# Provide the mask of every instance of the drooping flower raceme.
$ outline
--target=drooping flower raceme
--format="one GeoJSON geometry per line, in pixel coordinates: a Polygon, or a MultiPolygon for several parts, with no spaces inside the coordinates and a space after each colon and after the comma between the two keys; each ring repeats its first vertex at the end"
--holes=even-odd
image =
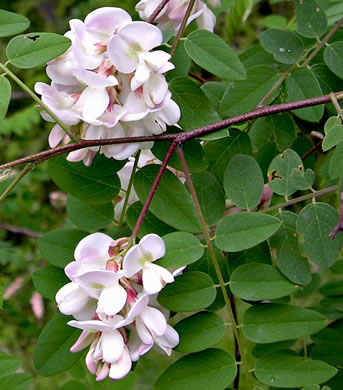
{"type": "Polygon", "coordinates": [[[64,314],[74,316],[75,320],[67,322],[69,325],[83,330],[80,337],[72,347],[70,352],[77,352],[90,346],[86,359],[86,364],[89,370],[96,375],[96,380],[102,380],[108,376],[113,379],[119,379],[127,375],[131,368],[132,363],[156,345],[169,355],[180,340],[178,334],[168,323],[169,311],[159,306],[156,300],[157,293],[168,283],[172,283],[179,272],[170,273],[167,269],[152,263],[165,255],[164,240],[155,234],[148,234],[136,245],[129,248],[129,239],[125,238],[114,240],[104,233],[94,233],[82,239],[77,246],[74,253],[75,260],[65,267],[65,273],[71,281],[57,292],[56,299],[59,310],[64,314]]]}
{"type": "MultiPolygon", "coordinates": [[[[51,80],[51,85],[40,82],[36,83],[35,90],[41,96],[44,103],[64,124],[70,128],[70,132],[85,140],[144,136],[163,133],[168,125],[176,125],[180,116],[180,109],[173,100],[163,73],[175,67],[170,61],[170,55],[162,50],[152,50],[162,44],[162,33],[156,26],[140,21],[133,21],[128,13],[120,8],[104,7],[91,12],[83,21],[74,19],[69,22],[71,30],[64,35],[73,42],[67,52],[48,63],[47,73],[51,80]]],[[[70,161],[82,161],[89,166],[98,151],[107,157],[122,160],[126,159],[141,149],[150,149],[153,143],[128,143],[88,148],[72,152],[67,156],[70,161]]],[[[66,135],[62,128],[56,123],[49,138],[50,147],[56,147],[66,135]]],[[[54,121],[48,113],[42,111],[43,118],[48,121],[54,121]]]]}
{"type": "MultiPolygon", "coordinates": [[[[176,32],[179,28],[186,13],[190,0],[170,0],[155,19],[154,22],[158,23],[157,25],[162,31],[173,30],[176,32]]],[[[199,28],[208,30],[213,32],[214,26],[216,22],[215,16],[202,0],[196,0],[187,23],[189,24],[191,21],[196,20],[199,28]]],[[[147,20],[158,6],[161,0],[141,0],[136,6],[136,10],[142,20],[147,20]]]]}

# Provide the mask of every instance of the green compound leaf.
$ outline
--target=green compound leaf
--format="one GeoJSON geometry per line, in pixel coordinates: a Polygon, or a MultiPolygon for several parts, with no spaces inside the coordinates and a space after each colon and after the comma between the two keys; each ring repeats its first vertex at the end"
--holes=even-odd
{"type": "Polygon", "coordinates": [[[15,372],[22,364],[20,360],[5,353],[0,351],[0,378],[8,375],[15,372]]]}
{"type": "Polygon", "coordinates": [[[330,282],[326,283],[322,286],[321,286],[319,290],[321,294],[328,296],[339,296],[343,295],[343,283],[340,281],[336,281],[334,282],[330,282]]]}
{"type": "Polygon", "coordinates": [[[225,171],[224,176],[224,186],[225,192],[229,199],[237,206],[244,209],[250,210],[257,206],[261,199],[264,188],[263,174],[257,162],[253,157],[246,155],[238,154],[232,158],[225,171]]]}
{"type": "Polygon", "coordinates": [[[11,86],[9,81],[5,77],[1,76],[0,77],[0,120],[1,122],[6,115],[8,110],[9,103],[11,98],[11,86]]]}
{"type": "Polygon", "coordinates": [[[183,353],[199,352],[214,345],[221,340],[225,333],[226,329],[225,323],[222,317],[218,314],[205,312],[200,312],[178,322],[174,328],[178,333],[180,337],[180,342],[174,350],[183,353]]]}
{"type": "Polygon", "coordinates": [[[334,117],[330,117],[326,122],[324,126],[325,137],[322,144],[322,148],[324,152],[330,149],[335,146],[340,142],[343,140],[343,127],[341,119],[335,116],[334,117]]]}
{"type": "Polygon", "coordinates": [[[18,34],[26,30],[30,26],[30,21],[24,16],[1,9],[0,12],[0,37],[10,36],[18,34]]]}
{"type": "Polygon", "coordinates": [[[267,51],[272,53],[277,61],[286,64],[296,64],[300,60],[304,53],[304,47],[302,39],[295,33],[290,31],[283,30],[277,29],[268,29],[261,34],[260,39],[261,44],[263,48],[267,51]]]}
{"type": "Polygon", "coordinates": [[[85,232],[69,229],[64,229],[62,230],[55,230],[47,233],[38,239],[38,246],[41,253],[45,260],[51,264],[61,268],[64,268],[69,262],[74,261],[74,252],[77,245],[84,237],[89,235],[85,232]]]}
{"type": "Polygon", "coordinates": [[[35,271],[32,275],[32,279],[34,286],[39,293],[44,297],[51,300],[55,300],[55,296],[57,292],[61,287],[70,282],[70,281],[61,268],[56,267],[52,265],[48,265],[40,268],[35,271]]]}
{"type": "Polygon", "coordinates": [[[71,45],[71,41],[66,37],[52,33],[31,33],[14,37],[9,43],[6,50],[7,56],[11,64],[19,68],[26,69],[35,67],[41,65],[54,58],[64,53],[71,45]]]}
{"type": "Polygon", "coordinates": [[[154,263],[166,268],[177,267],[181,267],[192,263],[200,259],[203,255],[204,249],[199,240],[193,235],[189,233],[185,232],[174,232],[166,235],[162,237],[165,243],[166,247],[166,253],[164,257],[160,260],[154,263]]]}
{"type": "Polygon", "coordinates": [[[323,55],[325,63],[334,74],[340,78],[343,79],[343,43],[342,41],[338,41],[331,44],[327,47],[326,47],[323,55]]]}
{"type": "Polygon", "coordinates": [[[231,214],[225,217],[219,222],[216,232],[216,236],[215,243],[218,248],[230,252],[235,252],[250,248],[264,241],[277,231],[281,225],[281,221],[275,217],[265,214],[260,214],[245,212],[231,214]]]}
{"type": "Polygon", "coordinates": [[[297,387],[315,384],[319,384],[325,382],[331,378],[337,373],[337,369],[322,361],[307,359],[289,354],[283,353],[276,352],[262,356],[256,362],[254,372],[258,380],[265,384],[279,388],[280,387],[297,387]]]}
{"type": "Polygon", "coordinates": [[[203,351],[185,356],[174,363],[159,377],[155,385],[155,390],[197,390],[201,389],[222,390],[227,387],[228,384],[232,382],[235,377],[237,372],[236,363],[232,355],[220,349],[208,349],[203,351]]]}
{"type": "Polygon", "coordinates": [[[252,152],[251,142],[248,134],[237,129],[230,129],[230,137],[222,139],[206,142],[204,149],[206,155],[209,162],[209,171],[218,179],[219,183],[223,184],[223,178],[225,170],[228,164],[233,157],[238,154],[251,154],[252,152]]]}
{"type": "Polygon", "coordinates": [[[232,82],[227,89],[223,97],[220,107],[220,114],[224,117],[230,117],[245,113],[256,108],[261,101],[277,80],[278,78],[274,70],[268,66],[261,65],[252,67],[247,70],[247,79],[239,81],[232,82]]]}
{"type": "Polygon", "coordinates": [[[273,159],[268,168],[269,185],[274,192],[281,195],[287,196],[291,195],[298,190],[304,190],[312,187],[314,179],[314,175],[313,171],[309,169],[305,171],[302,161],[296,152],[291,149],[287,149],[273,159]]]}
{"type": "Polygon", "coordinates": [[[318,38],[325,33],[328,25],[326,16],[322,9],[321,9],[316,1],[312,0],[300,1],[302,0],[295,0],[296,10],[297,32],[301,35],[308,38],[318,38]]]}
{"type": "Polygon", "coordinates": [[[244,314],[243,319],[243,334],[248,340],[260,343],[271,343],[286,340],[291,340],[313,334],[325,327],[327,320],[323,315],[315,311],[298,307],[282,304],[261,304],[249,308],[244,314]]]}
{"type": "MultiPolygon", "coordinates": [[[[288,94],[288,101],[293,101],[312,98],[318,96],[322,96],[322,92],[318,81],[314,74],[308,69],[304,68],[297,68],[289,76],[286,81],[287,90],[288,94]]],[[[318,105],[316,106],[310,107],[294,110],[293,113],[301,119],[310,122],[319,122],[323,115],[324,111],[324,105],[318,105]]]]}
{"type": "Polygon", "coordinates": [[[302,285],[308,285],[311,281],[311,271],[307,259],[300,254],[300,249],[298,241],[298,236],[296,232],[296,227],[297,215],[291,212],[284,211],[274,216],[281,220],[282,224],[280,228],[269,240],[271,250],[274,255],[276,264],[282,273],[292,282],[302,285]]]}
{"type": "Polygon", "coordinates": [[[329,236],[329,232],[333,229],[339,218],[338,212],[331,206],[325,203],[318,202],[314,204],[310,204],[303,208],[298,216],[297,223],[297,232],[302,235],[303,245],[305,251],[313,262],[324,267],[329,267],[335,263],[340,249],[341,249],[343,237],[342,232],[339,232],[333,240],[329,236]]]}
{"type": "Polygon", "coordinates": [[[86,230],[91,231],[95,231],[103,228],[113,222],[114,214],[114,207],[112,202],[102,204],[98,205],[89,204],[82,202],[78,199],[70,195],[69,194],[67,201],[67,212],[69,217],[74,224],[86,230]]]}
{"type": "Polygon", "coordinates": [[[193,60],[199,66],[222,79],[232,81],[244,79],[246,78],[246,72],[235,51],[222,39],[217,35],[206,30],[197,30],[188,35],[185,41],[185,48],[188,54],[193,60]]]}
{"type": "Polygon", "coordinates": [[[343,169],[343,142],[340,142],[335,149],[332,154],[331,157],[329,164],[329,174],[332,179],[334,179],[340,177],[343,169]]]}
{"type": "Polygon", "coordinates": [[[40,334],[34,350],[33,357],[35,366],[41,376],[52,376],[71,368],[80,358],[82,356],[82,352],[76,353],[71,353],[70,350],[71,346],[75,343],[80,334],[79,329],[76,329],[67,325],[67,322],[73,318],[58,313],[50,320],[40,334]]]}
{"type": "Polygon", "coordinates": [[[158,302],[163,306],[169,310],[179,312],[191,312],[203,309],[209,306],[214,300],[216,296],[216,289],[212,279],[205,273],[197,271],[191,271],[193,272],[188,272],[176,278],[174,283],[168,284],[166,286],[158,295],[158,302]]]}
{"type": "Polygon", "coordinates": [[[251,263],[239,267],[232,273],[230,281],[230,286],[232,293],[242,299],[253,301],[266,300],[279,298],[293,293],[297,290],[297,286],[289,282],[276,268],[271,265],[265,264],[257,264],[251,263]]]}
{"type": "Polygon", "coordinates": [[[221,118],[208,98],[198,85],[185,77],[178,77],[169,82],[169,90],[171,91],[173,99],[179,106],[181,111],[181,117],[178,123],[186,132],[221,120],[221,118]]]}
{"type": "Polygon", "coordinates": [[[103,156],[93,160],[91,167],[85,167],[82,162],[78,163],[68,162],[64,155],[48,160],[48,172],[53,181],[64,191],[76,197],[83,202],[93,204],[101,204],[111,202],[119,192],[121,187],[120,181],[115,169],[119,165],[116,163],[113,164],[113,171],[105,176],[109,164],[102,166],[103,156]]]}
{"type": "MultiPolygon", "coordinates": [[[[191,196],[184,186],[177,177],[168,170],[166,170],[153,198],[150,207],[150,211],[158,218],[169,225],[179,230],[185,231],[193,233],[201,231],[200,223],[191,196]]],[[[134,187],[141,201],[145,202],[149,193],[156,176],[160,168],[158,165],[148,165],[139,170],[134,177],[134,187]]]]}

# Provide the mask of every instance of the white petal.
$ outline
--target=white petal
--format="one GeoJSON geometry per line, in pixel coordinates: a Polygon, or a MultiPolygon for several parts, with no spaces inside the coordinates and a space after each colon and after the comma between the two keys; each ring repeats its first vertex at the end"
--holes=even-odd
{"type": "Polygon", "coordinates": [[[75,343],[70,349],[70,352],[75,353],[80,351],[87,347],[91,344],[94,339],[95,335],[94,333],[91,333],[86,330],[83,330],[77,341],[75,343]]]}
{"type": "Polygon", "coordinates": [[[104,323],[104,322],[97,320],[82,321],[78,321],[72,320],[67,323],[68,325],[79,329],[86,330],[89,332],[93,333],[97,333],[98,331],[102,332],[111,331],[112,327],[109,325],[104,323]]]}
{"type": "Polygon", "coordinates": [[[103,360],[108,363],[113,363],[119,360],[122,355],[124,346],[124,341],[122,336],[119,331],[115,330],[111,330],[113,331],[103,332],[101,337],[102,341],[103,360]]]}
{"type": "Polygon", "coordinates": [[[120,30],[119,34],[124,40],[130,44],[137,44],[141,47],[142,51],[149,51],[155,47],[161,45],[162,41],[162,34],[160,30],[156,26],[140,21],[135,21],[125,26],[120,30]]]}
{"type": "Polygon", "coordinates": [[[138,361],[140,356],[144,355],[147,352],[152,348],[153,344],[144,344],[140,339],[135,328],[134,327],[130,327],[130,332],[129,341],[127,345],[132,361],[138,361]]]}
{"type": "Polygon", "coordinates": [[[127,315],[128,318],[134,318],[139,315],[144,311],[147,306],[149,302],[149,296],[145,294],[143,294],[143,295],[139,297],[139,299],[135,302],[127,315]]]}
{"type": "Polygon", "coordinates": [[[121,358],[115,363],[111,364],[111,366],[109,376],[112,379],[120,379],[127,375],[130,371],[132,364],[132,362],[128,351],[126,347],[125,347],[122,354],[121,358]]]}
{"type": "Polygon", "coordinates": [[[144,344],[152,344],[154,343],[154,339],[151,334],[148,330],[144,323],[143,319],[139,316],[136,319],[136,329],[140,339],[141,339],[144,344]]]}
{"type": "Polygon", "coordinates": [[[75,105],[75,109],[82,112],[82,116],[86,122],[89,120],[94,121],[104,113],[108,106],[110,101],[108,93],[105,88],[96,88],[88,87],[81,93],[80,97],[75,105]]]}
{"type": "Polygon", "coordinates": [[[175,347],[175,346],[179,344],[179,336],[176,330],[169,325],[167,325],[167,329],[164,335],[156,338],[155,340],[157,345],[162,349],[169,355],[171,354],[171,349],[175,347]]]}
{"type": "Polygon", "coordinates": [[[126,24],[130,23],[132,20],[131,16],[125,11],[119,8],[111,7],[103,7],[95,10],[89,13],[86,17],[84,23],[88,31],[93,31],[97,33],[102,33],[110,36],[114,34],[118,29],[126,24]]]}
{"type": "Polygon", "coordinates": [[[92,319],[95,315],[96,313],[97,301],[92,299],[90,299],[86,306],[81,310],[75,313],[73,313],[74,318],[79,321],[83,321],[92,319]]]}
{"type": "Polygon", "coordinates": [[[98,363],[98,361],[94,359],[94,354],[93,356],[94,350],[91,348],[87,354],[86,359],[86,364],[88,369],[91,373],[95,374],[97,369],[98,363]]]}
{"type": "Polygon", "coordinates": [[[114,35],[109,41],[107,47],[108,52],[108,56],[112,63],[117,68],[119,72],[126,74],[133,72],[136,68],[138,63],[138,56],[130,56],[127,54],[130,50],[129,45],[122,37],[118,35],[114,35]]]}
{"type": "Polygon", "coordinates": [[[139,246],[140,245],[134,245],[126,254],[123,262],[123,266],[124,272],[126,277],[129,278],[138,272],[142,269],[142,265],[140,261],[144,256],[139,246]]]}
{"type": "Polygon", "coordinates": [[[93,88],[104,88],[112,86],[118,85],[118,82],[115,77],[107,77],[94,72],[83,69],[73,69],[72,74],[87,85],[93,88]]]}
{"type": "Polygon", "coordinates": [[[56,295],[56,300],[60,312],[66,315],[70,315],[79,311],[84,308],[90,299],[87,293],[82,289],[74,282],[71,282],[59,289],[56,295]]]}
{"type": "Polygon", "coordinates": [[[104,288],[101,293],[99,299],[97,311],[99,313],[104,313],[109,316],[112,316],[118,313],[124,306],[126,302],[127,294],[125,289],[118,284],[116,286],[104,288]]]}
{"type": "Polygon", "coordinates": [[[143,253],[147,255],[149,254],[152,256],[153,260],[156,260],[164,256],[165,254],[166,249],[165,244],[163,239],[156,234],[151,233],[145,236],[140,240],[139,245],[139,246],[143,253]]]}
{"type": "Polygon", "coordinates": [[[166,332],[167,328],[167,323],[166,319],[162,313],[158,310],[155,308],[147,306],[143,313],[142,312],[141,316],[146,326],[155,337],[157,336],[161,336],[166,332]]]}
{"type": "Polygon", "coordinates": [[[138,96],[134,93],[133,92],[128,95],[128,96],[123,106],[126,111],[126,114],[120,119],[123,121],[137,121],[144,118],[148,113],[149,109],[146,104],[144,99],[143,98],[138,96]]]}
{"type": "Polygon", "coordinates": [[[80,241],[75,250],[74,255],[76,261],[88,262],[92,262],[108,260],[110,259],[108,252],[109,248],[114,241],[111,237],[105,234],[101,233],[94,233],[87,236],[80,241]]]}
{"type": "Polygon", "coordinates": [[[62,140],[66,134],[64,130],[63,130],[57,123],[52,129],[49,135],[48,141],[49,145],[51,148],[55,148],[62,140]]]}

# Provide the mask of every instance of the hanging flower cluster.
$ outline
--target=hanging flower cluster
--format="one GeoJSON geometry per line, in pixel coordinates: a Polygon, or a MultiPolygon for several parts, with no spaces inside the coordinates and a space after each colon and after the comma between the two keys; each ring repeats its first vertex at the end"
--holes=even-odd
{"type": "MultiPolygon", "coordinates": [[[[187,8],[189,4],[190,0],[170,0],[155,19],[154,22],[158,23],[158,27],[163,31],[172,30],[176,33],[179,28],[186,13],[187,8]]],[[[216,21],[216,18],[212,11],[206,6],[202,0],[196,0],[191,12],[190,16],[188,19],[187,24],[196,19],[199,28],[208,30],[213,32],[216,21]]],[[[142,20],[147,20],[158,6],[161,0],[141,0],[136,6],[136,10],[142,20]]],[[[216,2],[215,6],[219,6],[218,2],[216,2]]]]}
{"type": "MultiPolygon", "coordinates": [[[[49,62],[46,70],[52,85],[40,82],[36,83],[35,90],[41,97],[44,104],[67,126],[82,139],[88,140],[155,135],[164,132],[167,125],[175,125],[180,117],[179,107],[172,99],[167,82],[163,74],[175,66],[169,62],[170,55],[162,50],[152,50],[162,44],[162,33],[156,26],[140,21],[133,21],[130,15],[120,8],[104,7],[91,12],[83,21],[74,19],[69,22],[71,30],[64,35],[72,41],[71,47],[61,56],[49,62]]],[[[109,158],[124,160],[141,149],[148,149],[152,147],[152,142],[100,146],[71,152],[68,156],[69,161],[84,161],[85,165],[90,165],[97,151],[109,158]]],[[[64,131],[57,123],[53,128],[49,138],[49,146],[56,147],[66,135],[64,131]]],[[[45,120],[54,122],[53,118],[44,110],[41,114],[45,120]]]]}
{"type": "Polygon", "coordinates": [[[90,346],[86,359],[87,368],[96,375],[96,380],[102,380],[108,376],[113,379],[120,379],[129,373],[132,363],[156,345],[169,355],[179,341],[178,333],[167,322],[170,313],[158,304],[156,299],[157,295],[167,283],[172,283],[179,270],[173,273],[153,262],[166,254],[164,240],[155,234],[146,235],[139,243],[128,249],[129,239],[122,238],[115,241],[104,233],[94,233],[82,239],[75,249],[75,260],[66,266],[65,273],[71,281],[57,292],[56,299],[60,312],[66,315],[73,315],[76,320],[68,321],[69,325],[83,330],[78,340],[71,348],[71,352],[77,352],[90,346]]]}

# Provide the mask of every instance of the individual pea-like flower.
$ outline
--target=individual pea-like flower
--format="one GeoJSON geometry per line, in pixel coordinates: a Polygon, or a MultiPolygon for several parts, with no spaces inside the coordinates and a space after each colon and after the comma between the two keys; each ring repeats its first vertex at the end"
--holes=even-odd
{"type": "MultiPolygon", "coordinates": [[[[163,31],[169,30],[173,30],[176,32],[179,28],[186,13],[189,4],[189,0],[170,0],[155,19],[154,22],[158,23],[158,27],[163,31]]],[[[188,24],[195,19],[199,28],[208,30],[212,32],[216,21],[215,15],[213,13],[202,0],[196,0],[189,17],[187,23],[188,24]]],[[[136,10],[142,20],[147,20],[158,6],[160,2],[159,0],[141,0],[136,6],[136,10]]]]}
{"type": "Polygon", "coordinates": [[[153,264],[154,261],[164,256],[165,254],[165,243],[157,234],[149,234],[144,237],[141,240],[138,244],[129,249],[125,256],[123,263],[123,267],[125,275],[129,279],[140,272],[142,273],[141,277],[144,290],[147,294],[154,294],[160,291],[166,283],[172,283],[174,279],[173,275],[167,270],[159,265],[153,264]]]}
{"type": "MultiPolygon", "coordinates": [[[[155,135],[166,131],[167,125],[176,125],[180,117],[180,109],[172,99],[164,74],[175,67],[170,61],[171,55],[161,50],[153,50],[162,44],[162,33],[156,26],[140,21],[133,21],[130,15],[122,9],[113,7],[103,7],[92,12],[82,21],[75,18],[69,22],[71,30],[64,35],[71,40],[71,47],[62,55],[48,62],[47,73],[52,81],[51,85],[37,82],[35,89],[45,105],[63,124],[59,123],[54,126],[49,137],[49,146],[56,147],[61,141],[68,142],[64,128],[72,135],[84,140],[100,140],[155,135]]],[[[153,143],[132,143],[98,146],[86,148],[69,153],[67,160],[74,162],[83,161],[85,165],[90,165],[98,152],[109,158],[123,160],[133,155],[140,149],[152,148],[153,143]]],[[[42,109],[41,114],[45,120],[54,122],[54,118],[42,109]]]]}

